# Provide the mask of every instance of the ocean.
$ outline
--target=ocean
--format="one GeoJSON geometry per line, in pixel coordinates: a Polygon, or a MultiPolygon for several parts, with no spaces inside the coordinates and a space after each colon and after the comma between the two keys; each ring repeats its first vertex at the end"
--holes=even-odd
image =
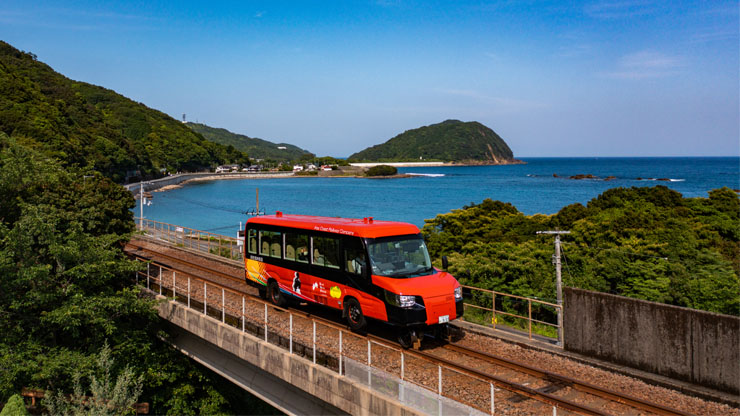
{"type": "MultiPolygon", "coordinates": [[[[234,234],[240,223],[249,218],[245,213],[256,209],[256,193],[259,188],[259,209],[269,214],[279,211],[296,214],[361,218],[370,217],[377,219],[409,222],[421,227],[425,220],[472,203],[479,203],[487,198],[511,203],[524,214],[553,214],[569,204],[587,202],[609,188],[664,185],[681,193],[686,197],[706,197],[710,190],[726,186],[732,189],[740,189],[740,157],[604,158],[522,158],[526,165],[429,167],[399,168],[399,172],[414,175],[406,178],[382,179],[305,177],[269,179],[219,180],[190,183],[178,189],[153,193],[152,204],[144,207],[145,218],[228,235],[234,234]],[[589,174],[599,178],[575,180],[568,177],[589,174]]],[[[133,213],[139,216],[138,204],[133,213]]]]}

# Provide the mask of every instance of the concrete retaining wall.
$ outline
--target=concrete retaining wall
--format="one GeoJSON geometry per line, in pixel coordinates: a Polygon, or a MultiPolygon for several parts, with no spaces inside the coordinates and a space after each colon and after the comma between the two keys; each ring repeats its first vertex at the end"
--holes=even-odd
{"type": "Polygon", "coordinates": [[[407,416],[424,414],[400,403],[376,393],[361,385],[326,368],[291,354],[277,346],[261,341],[251,335],[172,301],[159,303],[159,313],[161,317],[208,342],[275,376],[341,410],[354,415],[394,415],[407,416]]]}
{"type": "Polygon", "coordinates": [[[566,350],[688,382],[740,395],[740,318],[595,292],[571,288],[564,288],[564,346],[566,350]]]}
{"type": "MultiPolygon", "coordinates": [[[[263,172],[245,173],[241,172],[233,173],[219,173],[206,172],[202,173],[183,173],[143,182],[143,188],[145,192],[149,192],[171,185],[176,185],[189,180],[207,180],[211,179],[215,180],[224,179],[260,179],[288,177],[293,176],[293,172],[263,172]]],[[[142,186],[139,182],[130,184],[124,186],[136,196],[138,195],[142,186]]]]}

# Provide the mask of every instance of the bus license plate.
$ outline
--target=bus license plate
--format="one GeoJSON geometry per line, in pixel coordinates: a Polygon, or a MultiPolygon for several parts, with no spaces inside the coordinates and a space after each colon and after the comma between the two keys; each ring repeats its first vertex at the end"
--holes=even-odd
{"type": "Polygon", "coordinates": [[[450,322],[449,321],[449,315],[444,315],[439,317],[439,323],[441,324],[450,322]]]}

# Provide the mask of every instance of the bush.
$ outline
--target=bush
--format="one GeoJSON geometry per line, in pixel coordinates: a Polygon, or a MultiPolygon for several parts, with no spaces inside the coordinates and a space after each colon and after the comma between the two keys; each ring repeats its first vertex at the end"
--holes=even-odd
{"type": "Polygon", "coordinates": [[[366,171],[365,176],[391,176],[397,174],[397,168],[392,166],[386,165],[378,165],[370,168],[366,171]]]}
{"type": "Polygon", "coordinates": [[[23,398],[19,394],[14,394],[10,398],[6,404],[0,412],[0,416],[23,416],[30,415],[25,406],[23,398]]]}

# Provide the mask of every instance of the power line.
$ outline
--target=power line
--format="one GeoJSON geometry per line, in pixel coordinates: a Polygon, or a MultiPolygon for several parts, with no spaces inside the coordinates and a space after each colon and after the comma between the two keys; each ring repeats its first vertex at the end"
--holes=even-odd
{"type": "Polygon", "coordinates": [[[574,280],[574,277],[569,268],[569,267],[564,247],[561,246],[562,251],[562,255],[564,262],[566,270],[572,280],[574,280]]]}
{"type": "Polygon", "coordinates": [[[208,204],[200,201],[191,200],[186,198],[178,197],[170,195],[165,196],[176,199],[192,204],[197,205],[208,208],[222,211],[227,212],[241,214],[246,214],[246,211],[241,211],[217,206],[208,204]]]}
{"type": "Polygon", "coordinates": [[[201,230],[204,231],[208,231],[206,232],[222,230],[227,229],[238,229],[239,225],[231,225],[227,226],[219,227],[207,229],[201,230]]]}
{"type": "Polygon", "coordinates": [[[605,251],[614,251],[629,255],[641,257],[654,258],[662,260],[667,261],[682,263],[681,261],[677,260],[672,260],[667,257],[657,256],[626,251],[627,250],[621,250],[617,248],[592,247],[586,244],[585,247],[577,245],[573,243],[565,242],[561,242],[564,244],[572,245],[577,248],[584,248],[592,250],[605,251]]]}

